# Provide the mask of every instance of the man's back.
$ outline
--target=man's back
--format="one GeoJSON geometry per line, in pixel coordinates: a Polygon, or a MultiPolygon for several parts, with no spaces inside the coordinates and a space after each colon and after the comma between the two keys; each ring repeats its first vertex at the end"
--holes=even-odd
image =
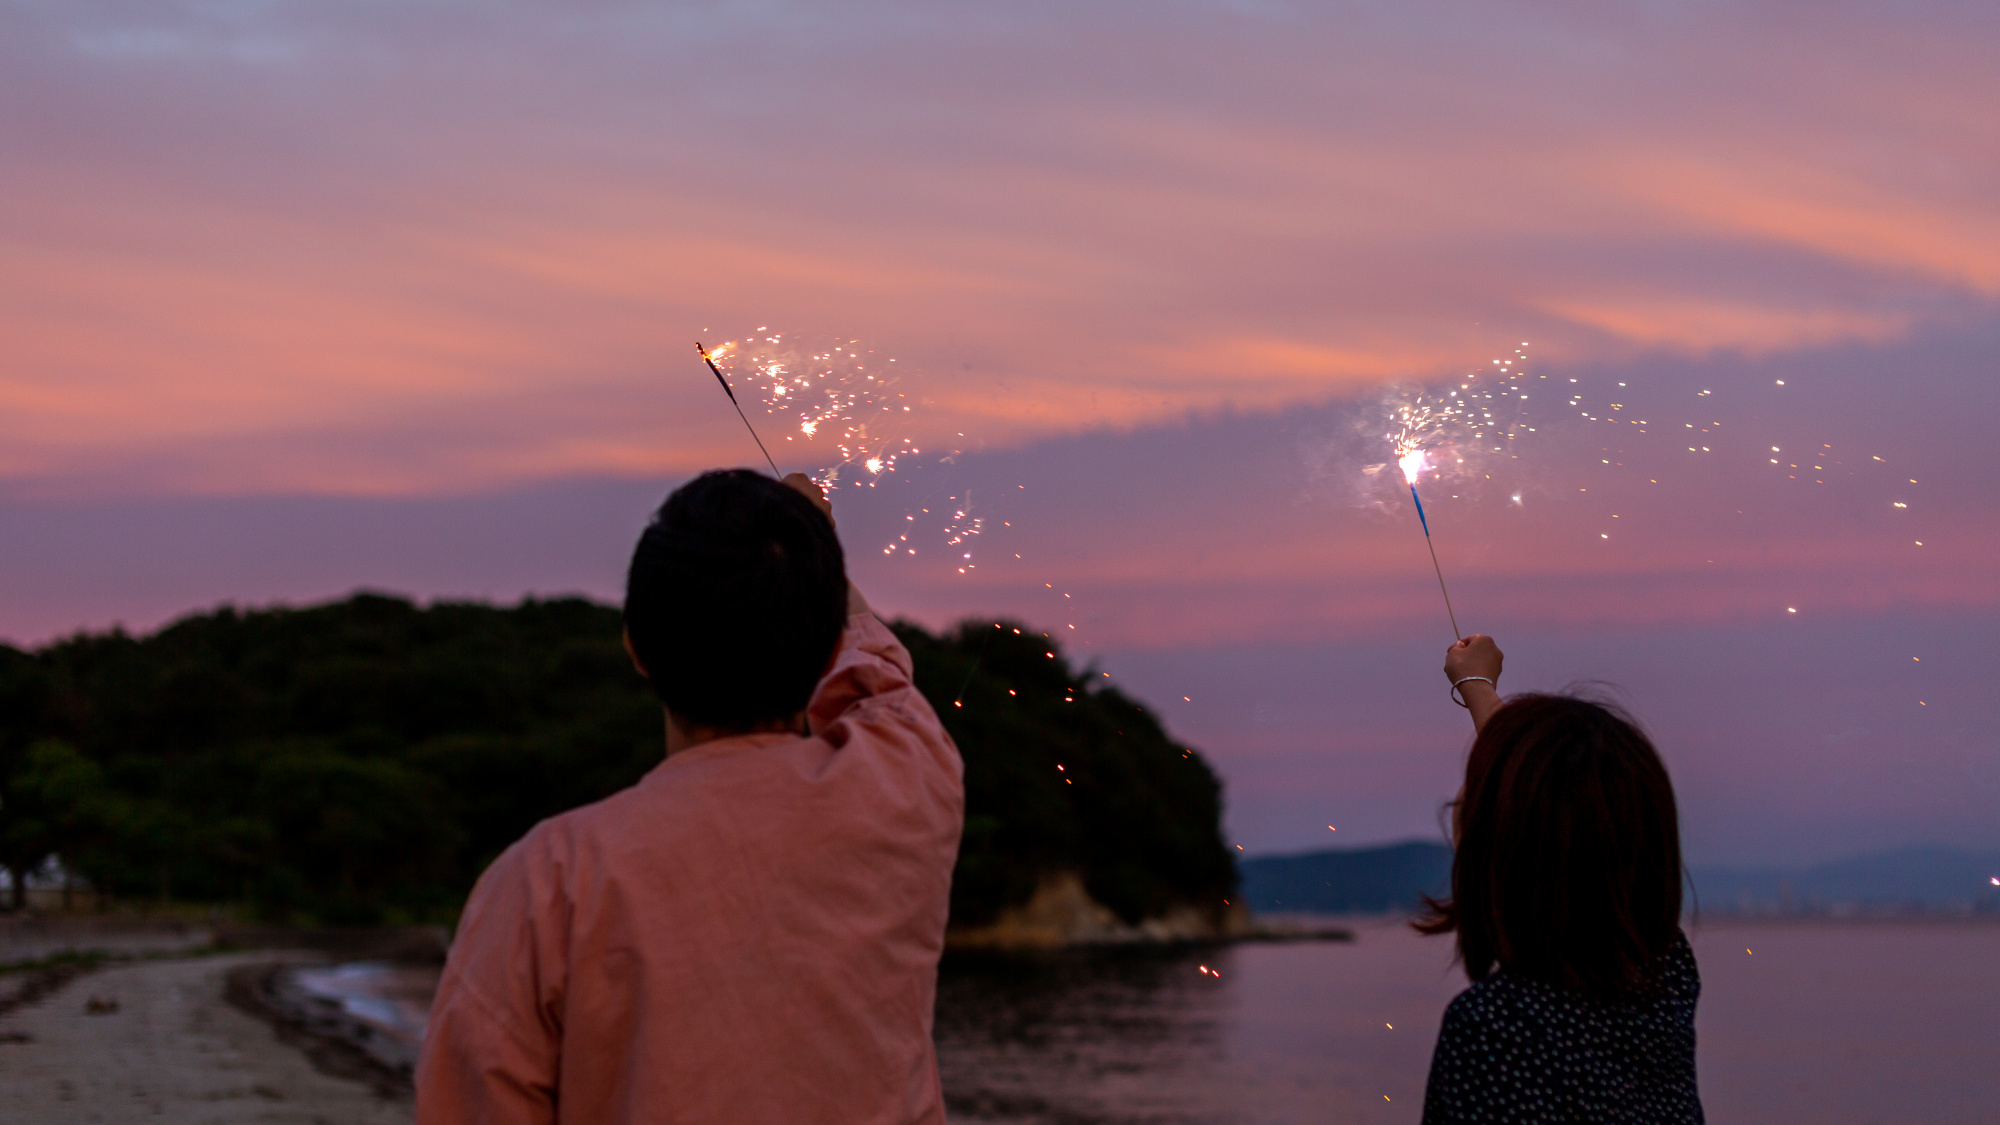
{"type": "Polygon", "coordinates": [[[816,690],[809,710],[814,737],[758,733],[706,742],[671,756],[631,789],[541,824],[494,863],[470,898],[435,1005],[417,1081],[421,1122],[929,1122],[943,1119],[930,1032],[935,985],[963,807],[960,759],[931,709],[911,684],[909,656],[881,623],[861,613],[849,619],[833,669],[816,690]]]}

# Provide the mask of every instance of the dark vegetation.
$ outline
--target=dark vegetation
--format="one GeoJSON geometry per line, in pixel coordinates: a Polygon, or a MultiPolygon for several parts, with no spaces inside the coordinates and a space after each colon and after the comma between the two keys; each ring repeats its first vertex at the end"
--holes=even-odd
{"type": "MultiPolygon", "coordinates": [[[[401,598],[367,594],[307,609],[220,610],[183,619],[148,637],[87,633],[28,652],[0,645],[0,864],[20,878],[51,855],[114,900],[244,903],[265,919],[339,924],[449,919],[485,864],[538,820],[628,786],[662,758],[662,716],[620,649],[618,610],[580,599],[526,602],[511,608],[449,603],[420,608],[401,598]]],[[[1218,834],[1219,784],[1196,753],[1171,741],[1151,715],[1091,670],[1074,670],[1042,634],[986,622],[940,637],[898,624],[916,659],[918,683],[956,736],[967,761],[968,825],[953,895],[954,922],[976,924],[1025,899],[1047,872],[1078,869],[1094,895],[1131,921],[1181,902],[1218,903],[1233,887],[1234,870],[1218,834]]]]}
{"type": "Polygon", "coordinates": [[[1215,775],[1195,751],[1171,740],[1151,713],[1092,668],[1073,670],[1048,636],[1015,623],[969,622],[937,639],[906,623],[895,626],[915,662],[917,681],[956,739],[966,762],[967,821],[953,888],[953,920],[975,925],[1028,898],[1043,875],[1059,869],[1079,870],[1090,895],[1130,923],[1186,902],[1217,909],[1234,889],[1235,865],[1220,835],[1221,790],[1215,775]]]}

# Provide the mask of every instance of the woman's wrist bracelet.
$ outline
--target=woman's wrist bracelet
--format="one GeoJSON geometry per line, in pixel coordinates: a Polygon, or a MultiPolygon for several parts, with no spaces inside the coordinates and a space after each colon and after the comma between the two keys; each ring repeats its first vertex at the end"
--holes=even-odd
{"type": "Polygon", "coordinates": [[[1497,684],[1495,680],[1482,676],[1468,676],[1452,682],[1449,690],[1449,694],[1453,701],[1462,707],[1469,709],[1469,704],[1464,701],[1460,688],[1463,683],[1475,681],[1485,682],[1494,688],[1497,694],[1497,684]]]}

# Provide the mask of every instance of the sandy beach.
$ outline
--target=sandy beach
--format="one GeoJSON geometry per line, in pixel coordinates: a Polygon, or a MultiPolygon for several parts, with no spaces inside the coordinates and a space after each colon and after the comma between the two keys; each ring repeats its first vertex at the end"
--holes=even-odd
{"type": "Polygon", "coordinates": [[[413,1120],[413,1107],[406,1096],[383,1096],[370,1082],[322,1073],[301,1049],[281,1041],[272,1025],[231,1005],[225,994],[231,971],[283,958],[258,953],[135,962],[81,975],[37,1001],[0,1016],[0,1120],[55,1125],[72,1122],[307,1123],[318,1125],[396,1125],[413,1120]]]}

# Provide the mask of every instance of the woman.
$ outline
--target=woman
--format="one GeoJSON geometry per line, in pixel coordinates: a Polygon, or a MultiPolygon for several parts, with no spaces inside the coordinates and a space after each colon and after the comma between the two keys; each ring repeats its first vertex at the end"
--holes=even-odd
{"type": "Polygon", "coordinates": [[[1607,706],[1569,696],[1527,695],[1504,702],[1496,689],[1503,656],[1490,638],[1474,634],[1449,648],[1445,665],[1454,696],[1470,709],[1477,733],[1453,815],[1454,857],[1451,893],[1414,924],[1425,934],[1455,933],[1459,957],[1473,985],[1447,1007],[1426,1091],[1425,1125],[1504,1122],[1701,1123],[1704,1119],[1696,1085],[1694,1019],[1700,977],[1680,924],[1682,873],[1674,795],[1660,756],[1636,725],[1607,706]]]}

